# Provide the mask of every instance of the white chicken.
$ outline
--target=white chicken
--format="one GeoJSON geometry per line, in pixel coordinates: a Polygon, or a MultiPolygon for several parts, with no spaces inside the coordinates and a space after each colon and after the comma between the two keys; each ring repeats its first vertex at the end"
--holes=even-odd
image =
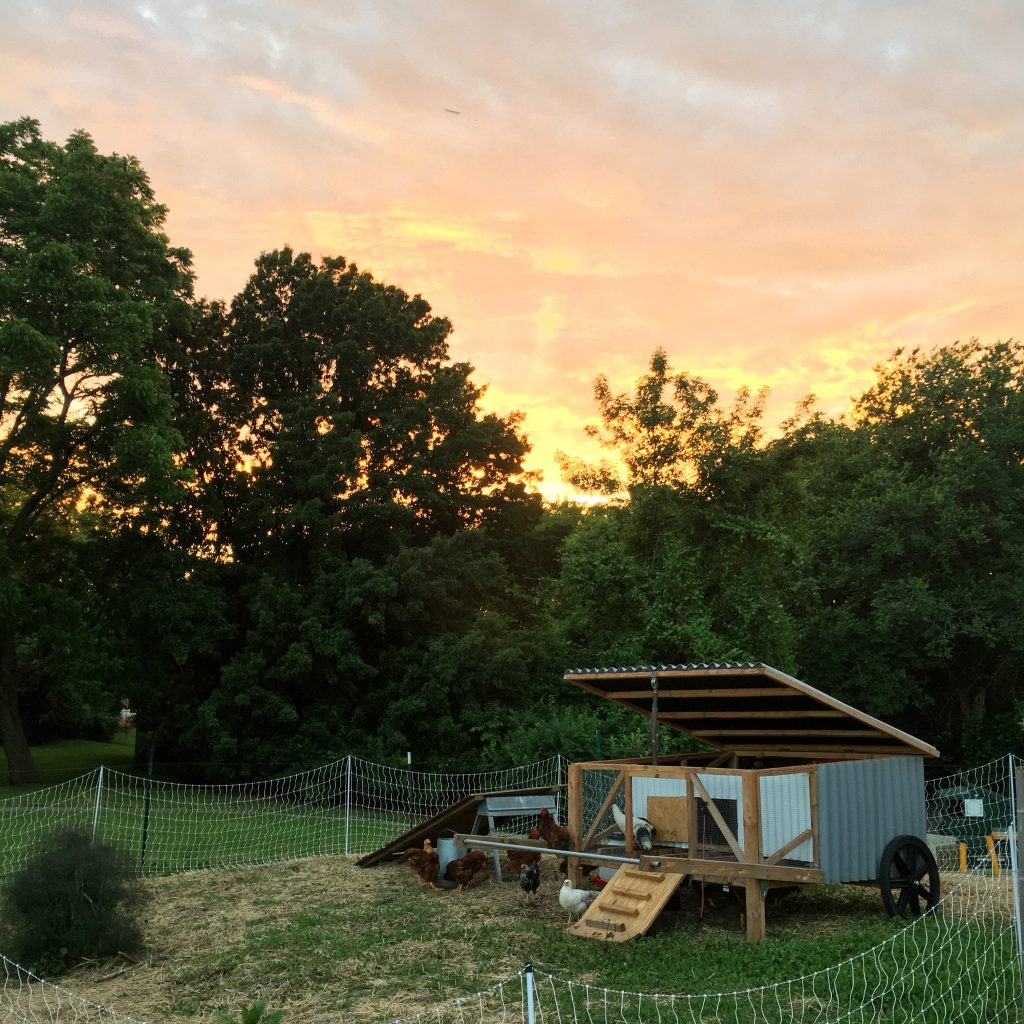
{"type": "MultiPolygon", "coordinates": [[[[633,827],[632,831],[634,843],[647,852],[653,848],[653,837],[656,831],[654,825],[645,818],[633,815],[633,827]]],[[[625,837],[627,827],[625,813],[613,802],[611,810],[617,827],[625,837]]]]}
{"type": "Polygon", "coordinates": [[[562,884],[559,893],[559,902],[562,908],[566,911],[570,918],[575,917],[579,918],[583,915],[597,896],[597,891],[577,889],[573,887],[568,878],[562,884]]]}

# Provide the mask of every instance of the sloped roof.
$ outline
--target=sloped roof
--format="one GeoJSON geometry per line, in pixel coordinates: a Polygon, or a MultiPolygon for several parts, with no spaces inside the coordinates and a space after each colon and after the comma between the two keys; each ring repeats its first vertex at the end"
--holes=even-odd
{"type": "Polygon", "coordinates": [[[658,721],[669,728],[689,734],[715,748],[752,756],[795,757],[817,759],[911,755],[936,757],[940,754],[934,747],[768,665],[757,663],[711,663],[703,664],[640,666],[616,668],[577,668],[566,671],[563,679],[649,717],[653,698],[652,678],[658,681],[658,721]]]}

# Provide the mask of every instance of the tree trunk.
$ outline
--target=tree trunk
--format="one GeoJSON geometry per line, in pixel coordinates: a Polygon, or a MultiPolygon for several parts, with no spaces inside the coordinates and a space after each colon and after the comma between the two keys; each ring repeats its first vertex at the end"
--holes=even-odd
{"type": "Polygon", "coordinates": [[[20,716],[18,692],[18,672],[17,655],[13,633],[8,629],[0,628],[0,735],[7,758],[10,785],[23,785],[37,782],[38,778],[20,716]]]}

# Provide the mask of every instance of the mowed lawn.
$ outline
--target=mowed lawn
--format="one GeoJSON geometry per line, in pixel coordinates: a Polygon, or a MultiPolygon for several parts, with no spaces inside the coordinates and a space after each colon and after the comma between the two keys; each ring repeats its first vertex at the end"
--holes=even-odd
{"type": "Polygon", "coordinates": [[[411,824],[408,815],[353,809],[346,824],[345,808],[338,800],[319,802],[304,793],[292,800],[260,796],[260,787],[222,787],[214,793],[207,787],[148,781],[130,773],[134,751],[134,734],[119,733],[110,743],[67,741],[32,748],[41,782],[27,787],[0,786],[0,873],[19,867],[39,837],[62,827],[81,826],[128,849],[140,862],[145,875],[157,875],[207,868],[253,865],[318,855],[369,852],[406,831],[411,824]],[[95,771],[100,765],[109,769],[101,789],[95,771]]]}
{"type": "Polygon", "coordinates": [[[7,784],[7,774],[8,768],[6,756],[0,746],[0,799],[15,796],[21,796],[32,791],[53,786],[86,774],[102,765],[121,771],[130,771],[135,753],[135,732],[118,730],[110,742],[82,740],[63,740],[31,747],[34,762],[39,781],[31,786],[11,786],[7,784]]]}

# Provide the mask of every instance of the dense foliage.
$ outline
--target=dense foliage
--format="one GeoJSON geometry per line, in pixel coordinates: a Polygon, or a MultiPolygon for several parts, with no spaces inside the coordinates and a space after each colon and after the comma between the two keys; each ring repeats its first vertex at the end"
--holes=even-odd
{"type": "Polygon", "coordinates": [[[530,485],[518,415],[484,414],[470,365],[450,360],[447,322],[414,297],[343,260],[281,250],[261,255],[245,288],[230,304],[192,300],[188,253],[168,245],[159,207],[136,160],[99,154],[83,132],[56,146],[28,119],[0,127],[0,722],[13,782],[31,779],[28,740],[104,734],[124,696],[134,704],[145,751],[191,775],[230,779],[304,767],[349,751],[382,760],[471,767],[546,756],[643,753],[647,727],[618,709],[566,691],[559,678],[566,666],[742,659],[769,662],[937,744],[952,759],[969,762],[1019,745],[1021,643],[1014,616],[1024,602],[1024,351],[1018,343],[957,343],[930,353],[896,352],[846,418],[824,417],[809,403],[771,440],[762,427],[764,395],[741,391],[729,409],[699,377],[674,370],[660,349],[632,391],[615,394],[605,376],[595,382],[599,437],[613,457],[596,467],[565,458],[562,471],[576,488],[605,496],[599,506],[545,506],[530,485]]]}
{"type": "Polygon", "coordinates": [[[85,829],[65,829],[43,837],[25,866],[5,881],[2,888],[6,949],[22,963],[48,973],[74,964],[81,959],[137,952],[142,948],[142,923],[137,914],[148,896],[138,880],[134,867],[120,847],[97,840],[85,829]]]}

